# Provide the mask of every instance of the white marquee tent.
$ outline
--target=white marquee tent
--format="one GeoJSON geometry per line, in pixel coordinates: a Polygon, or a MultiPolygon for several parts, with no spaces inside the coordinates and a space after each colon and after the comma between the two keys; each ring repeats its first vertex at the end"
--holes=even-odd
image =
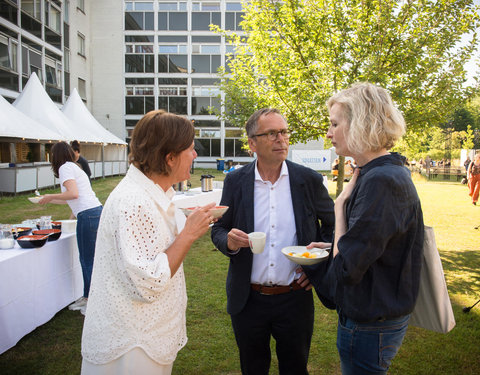
{"type": "Polygon", "coordinates": [[[85,131],[70,121],[60,110],[47,94],[36,74],[32,73],[22,92],[17,98],[13,104],[17,109],[50,129],[55,131],[63,136],[65,140],[70,141],[77,140],[80,142],[99,143],[103,143],[103,139],[95,135],[85,131]]]}
{"type": "Polygon", "coordinates": [[[0,95],[0,137],[2,138],[21,139],[27,141],[55,141],[64,140],[63,136],[57,132],[46,127],[40,123],[21,112],[0,95]]]}
{"type": "Polygon", "coordinates": [[[84,132],[90,133],[102,139],[104,143],[108,143],[126,145],[127,143],[116,136],[103,127],[94,117],[89,111],[83,102],[75,88],[74,88],[70,96],[64,105],[62,111],[66,117],[70,119],[76,126],[78,128],[82,128],[84,132]]]}
{"type": "MultiPolygon", "coordinates": [[[[39,144],[33,152],[43,156],[46,149],[43,143],[52,143],[62,140],[67,142],[76,140],[82,143],[81,150],[84,157],[88,159],[93,178],[103,177],[112,175],[125,174],[127,166],[127,144],[122,140],[103,128],[90,113],[81,100],[75,89],[64,107],[65,113],[51,100],[37,76],[33,73],[21,93],[12,105],[0,96],[0,144],[2,151],[13,153],[12,144],[27,143],[35,143],[39,144]]],[[[33,190],[51,186],[56,183],[46,153],[46,160],[42,158],[38,161],[17,164],[9,162],[0,164],[0,192],[14,193],[33,190]]]]}
{"type": "MultiPolygon", "coordinates": [[[[103,139],[102,147],[87,145],[81,146],[81,154],[88,159],[101,160],[105,162],[103,166],[104,170],[109,168],[112,163],[123,163],[120,168],[121,172],[126,164],[127,152],[126,146],[128,144],[104,128],[94,117],[87,108],[80,97],[76,89],[74,89],[62,109],[63,114],[74,123],[76,127],[80,128],[84,131],[103,139]]],[[[111,167],[115,168],[115,164],[111,167]]],[[[95,168],[99,168],[98,164],[95,168]]]]}

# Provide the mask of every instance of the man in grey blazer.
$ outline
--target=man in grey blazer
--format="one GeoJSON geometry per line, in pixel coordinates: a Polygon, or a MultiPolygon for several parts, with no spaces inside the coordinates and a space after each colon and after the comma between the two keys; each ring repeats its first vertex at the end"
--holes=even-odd
{"type": "Polygon", "coordinates": [[[308,374],[307,365],[314,320],[314,308],[310,282],[300,267],[287,259],[281,252],[282,247],[293,245],[307,245],[315,241],[331,242],[334,223],[333,202],[323,184],[323,177],[315,171],[286,160],[290,136],[286,122],[277,109],[264,108],[254,113],[247,122],[246,128],[250,150],[257,154],[257,160],[228,174],[225,180],[221,204],[229,206],[229,211],[212,227],[212,241],[221,252],[230,258],[226,287],[227,295],[227,311],[231,316],[232,325],[240,354],[241,369],[243,374],[268,374],[271,360],[270,338],[274,336],[280,374],[308,374]],[[256,231],[266,232],[265,250],[260,254],[252,254],[248,242],[248,233],[256,231]]]}

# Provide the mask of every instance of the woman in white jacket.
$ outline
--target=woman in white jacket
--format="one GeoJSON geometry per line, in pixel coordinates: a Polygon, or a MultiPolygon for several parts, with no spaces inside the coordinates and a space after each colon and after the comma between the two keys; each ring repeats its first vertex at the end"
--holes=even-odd
{"type": "Polygon", "coordinates": [[[214,203],[196,210],[188,216],[184,229],[178,233],[175,217],[175,207],[172,201],[174,195],[173,184],[189,178],[191,165],[197,155],[194,149],[194,128],[191,122],[185,118],[159,110],[147,113],[135,127],[130,145],[130,166],[126,176],[113,191],[107,200],[100,222],[90,297],[82,336],[82,374],[170,374],[178,351],[187,343],[185,316],[187,297],[182,263],[194,241],[206,233],[213,218],[209,212],[214,203]]]}

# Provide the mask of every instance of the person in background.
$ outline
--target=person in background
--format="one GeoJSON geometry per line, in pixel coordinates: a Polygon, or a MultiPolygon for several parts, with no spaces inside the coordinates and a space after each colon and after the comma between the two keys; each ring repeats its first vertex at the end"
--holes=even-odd
{"type": "Polygon", "coordinates": [[[465,171],[468,172],[468,168],[471,162],[470,156],[467,156],[467,158],[464,163],[465,171]]]}
{"type": "Polygon", "coordinates": [[[59,142],[54,145],[51,150],[52,169],[55,177],[59,179],[61,189],[61,193],[55,194],[46,194],[39,202],[40,204],[55,203],[59,203],[68,204],[73,214],[77,219],[76,234],[84,285],[83,296],[68,307],[72,310],[80,310],[84,315],[89,294],[91,277],[94,259],[97,230],[102,210],[102,206],[91,187],[88,177],[82,169],[76,164],[74,151],[68,143],[64,142],[59,142]]]}
{"type": "Polygon", "coordinates": [[[90,180],[91,175],[91,171],[88,162],[84,157],[80,155],[80,146],[79,141],[75,140],[70,143],[70,144],[75,154],[75,162],[77,162],[81,167],[88,177],[90,180]]]}
{"type": "MultiPolygon", "coordinates": [[[[374,374],[387,374],[391,362],[399,350],[406,332],[410,315],[414,308],[419,288],[424,232],[423,216],[420,201],[408,170],[403,164],[402,156],[387,152],[405,132],[405,124],[402,114],[394,105],[387,91],[370,83],[359,83],[332,96],[327,102],[331,124],[327,134],[338,155],[354,157],[358,166],[351,180],[335,201],[335,233],[333,247],[327,262],[315,270],[305,270],[322,302],[328,307],[337,309],[338,315],[337,345],[343,375],[374,374]]],[[[313,243],[306,247],[325,247],[325,243],[313,243]]]]}
{"type": "Polygon", "coordinates": [[[331,179],[334,181],[336,181],[338,177],[339,160],[337,157],[332,165],[332,166],[331,170],[333,178],[331,179]]]}
{"type": "Polygon", "coordinates": [[[469,194],[472,198],[472,205],[476,205],[479,197],[480,189],[480,153],[477,153],[474,157],[473,161],[469,165],[467,171],[467,177],[469,190],[469,194]]]}
{"type": "Polygon", "coordinates": [[[424,161],[425,165],[426,175],[428,178],[430,174],[430,169],[432,166],[432,160],[429,155],[427,155],[424,161]]]}
{"type": "Polygon", "coordinates": [[[230,259],[226,285],[227,295],[227,306],[240,355],[241,374],[268,374],[271,360],[270,341],[272,336],[276,341],[276,351],[280,374],[307,374],[307,365],[313,328],[314,308],[310,283],[299,266],[287,259],[281,252],[282,248],[291,245],[306,245],[313,241],[331,240],[334,220],[333,203],[323,183],[323,177],[313,170],[286,160],[290,136],[286,122],[277,109],[266,108],[253,113],[246,125],[249,147],[258,156],[255,161],[226,175],[220,205],[229,206],[228,212],[212,227],[212,241],[219,250],[230,259]],[[253,254],[249,247],[248,232],[266,232],[265,250],[260,254],[253,254]]]}
{"type": "Polygon", "coordinates": [[[345,177],[344,182],[348,182],[350,177],[352,177],[354,169],[351,163],[352,163],[350,159],[349,159],[345,161],[344,166],[344,175],[345,177]]]}
{"type": "Polygon", "coordinates": [[[188,119],[157,109],[146,114],[135,126],[130,144],[129,167],[127,174],[108,197],[100,222],[91,291],[82,335],[82,353],[83,359],[81,373],[85,375],[106,374],[122,374],[163,375],[170,374],[178,351],[186,344],[186,308],[187,300],[183,261],[195,241],[206,233],[213,218],[209,210],[214,207],[214,203],[195,209],[187,218],[183,229],[179,230],[175,218],[176,214],[182,215],[171,200],[175,195],[172,185],[190,178],[191,166],[197,155],[194,148],[194,127],[188,119]]]}

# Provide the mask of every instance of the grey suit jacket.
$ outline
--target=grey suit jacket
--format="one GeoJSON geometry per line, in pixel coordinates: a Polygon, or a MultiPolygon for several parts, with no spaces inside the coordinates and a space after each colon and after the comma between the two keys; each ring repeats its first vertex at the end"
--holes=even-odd
{"type": "MultiPolygon", "coordinates": [[[[226,287],[227,295],[227,313],[232,314],[237,314],[243,309],[250,293],[250,281],[253,256],[250,248],[241,248],[238,253],[232,254],[227,248],[227,234],[233,227],[249,233],[254,231],[254,193],[255,161],[245,166],[228,174],[224,182],[221,205],[230,206],[225,214],[212,228],[211,238],[216,247],[224,254],[230,258],[226,287]]],[[[293,209],[294,213],[298,245],[307,245],[313,241],[320,241],[331,242],[334,225],[334,217],[333,202],[323,184],[323,176],[309,168],[307,168],[287,160],[293,209]]]]}

